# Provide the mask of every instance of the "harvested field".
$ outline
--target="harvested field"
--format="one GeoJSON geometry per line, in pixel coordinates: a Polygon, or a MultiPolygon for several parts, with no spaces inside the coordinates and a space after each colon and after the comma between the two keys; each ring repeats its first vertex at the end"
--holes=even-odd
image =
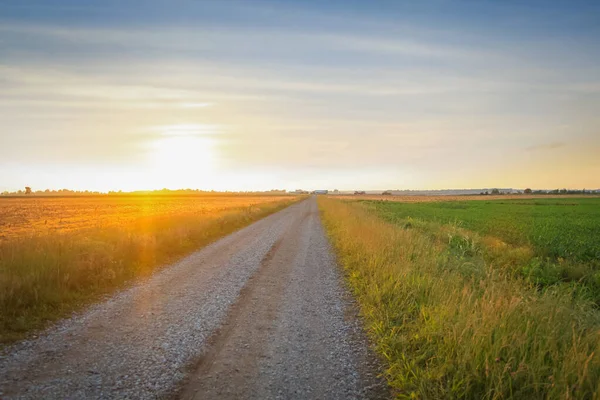
{"type": "Polygon", "coordinates": [[[28,333],[83,307],[103,295],[109,294],[133,280],[150,275],[158,268],[176,260],[217,239],[287,206],[300,198],[291,196],[255,196],[232,195],[228,196],[121,196],[46,198],[0,198],[1,239],[0,244],[0,343],[19,339],[28,333]]]}
{"type": "Polygon", "coordinates": [[[222,195],[212,196],[208,195],[192,196],[146,196],[126,195],[121,196],[57,197],[0,197],[0,240],[16,237],[69,232],[84,229],[117,226],[126,229],[130,229],[143,221],[148,222],[173,216],[213,214],[233,209],[290,200],[290,196],[268,196],[222,195]]]}

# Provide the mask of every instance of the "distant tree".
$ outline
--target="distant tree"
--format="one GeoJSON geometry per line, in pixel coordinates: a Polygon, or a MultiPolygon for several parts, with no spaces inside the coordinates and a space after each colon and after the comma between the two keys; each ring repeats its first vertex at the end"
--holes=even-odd
{"type": "Polygon", "coordinates": [[[499,195],[500,193],[499,189],[494,188],[493,190],[492,188],[491,194],[494,195],[499,195]]]}
{"type": "Polygon", "coordinates": [[[30,195],[32,192],[32,191],[31,187],[25,187],[25,193],[26,195],[30,195]]]}
{"type": "Polygon", "coordinates": [[[489,195],[489,192],[487,191],[483,194],[488,195],[489,195]]]}
{"type": "Polygon", "coordinates": [[[524,191],[525,194],[532,194],[532,189],[530,188],[526,188],[524,191]]]}

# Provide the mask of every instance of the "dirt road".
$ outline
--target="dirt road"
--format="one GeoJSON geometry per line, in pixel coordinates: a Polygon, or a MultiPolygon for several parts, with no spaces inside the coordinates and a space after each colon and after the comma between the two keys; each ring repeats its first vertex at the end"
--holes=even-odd
{"type": "Polygon", "coordinates": [[[350,298],[344,288],[320,222],[315,199],[310,199],[270,216],[199,251],[132,288],[60,324],[37,338],[10,348],[0,357],[0,398],[121,398],[144,399],[155,398],[218,399],[313,399],[383,398],[387,396],[354,313],[350,298]]]}

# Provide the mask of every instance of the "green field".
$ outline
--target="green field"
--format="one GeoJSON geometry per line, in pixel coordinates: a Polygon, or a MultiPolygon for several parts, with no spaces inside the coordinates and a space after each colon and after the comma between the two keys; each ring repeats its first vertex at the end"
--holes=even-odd
{"type": "Polygon", "coordinates": [[[503,266],[504,270],[523,276],[540,287],[546,287],[561,284],[573,285],[596,303],[600,304],[600,198],[571,198],[559,199],[476,201],[412,203],[369,201],[361,202],[369,209],[386,221],[405,227],[409,226],[433,233],[439,233],[439,228],[444,226],[456,228],[465,233],[449,239],[450,248],[458,251],[461,259],[467,259],[471,262],[480,261],[503,266]],[[473,234],[486,239],[472,242],[473,234]]]}
{"type": "Polygon", "coordinates": [[[409,399],[596,399],[600,398],[600,280],[598,258],[600,235],[600,202],[599,198],[437,202],[409,203],[371,200],[349,201],[323,197],[319,202],[325,225],[349,285],[357,299],[371,339],[385,366],[385,375],[396,398],[409,399]]]}
{"type": "Polygon", "coordinates": [[[431,221],[443,224],[454,224],[481,234],[495,236],[513,245],[526,245],[534,248],[536,255],[553,259],[563,258],[576,262],[597,262],[600,258],[600,198],[570,198],[560,199],[477,201],[412,203],[370,201],[370,206],[374,208],[380,216],[389,221],[405,223],[407,219],[431,221]]]}

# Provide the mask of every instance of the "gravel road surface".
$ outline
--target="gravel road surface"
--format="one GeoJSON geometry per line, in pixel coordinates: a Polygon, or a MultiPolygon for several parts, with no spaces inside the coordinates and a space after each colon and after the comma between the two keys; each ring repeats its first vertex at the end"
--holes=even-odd
{"type": "Polygon", "coordinates": [[[320,221],[315,199],[310,199],[291,206],[208,246],[129,289],[57,325],[36,338],[7,348],[0,357],[0,398],[49,399],[143,399],[166,398],[205,399],[323,399],[386,398],[389,394],[378,376],[377,365],[361,330],[351,298],[345,290],[320,221]]]}

